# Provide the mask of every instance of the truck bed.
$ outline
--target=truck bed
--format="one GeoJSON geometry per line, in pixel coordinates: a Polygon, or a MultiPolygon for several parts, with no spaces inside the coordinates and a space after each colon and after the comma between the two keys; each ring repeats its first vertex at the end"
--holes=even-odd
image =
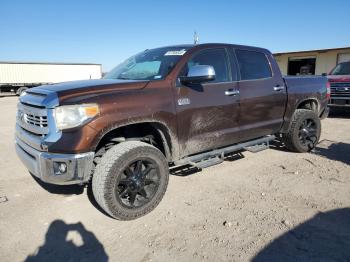
{"type": "Polygon", "coordinates": [[[315,102],[315,109],[320,117],[327,115],[328,110],[327,106],[328,102],[327,91],[327,78],[322,76],[284,76],[283,78],[287,89],[288,99],[285,112],[284,119],[285,124],[283,125],[282,130],[283,131],[287,130],[291,119],[294,112],[300,105],[306,101],[310,101],[310,99],[315,102]]]}
{"type": "Polygon", "coordinates": [[[327,78],[322,76],[283,76],[284,80],[288,89],[288,93],[291,94],[296,93],[301,94],[299,93],[309,94],[315,92],[315,91],[321,94],[321,93],[325,93],[327,92],[326,87],[327,82],[327,78]]]}

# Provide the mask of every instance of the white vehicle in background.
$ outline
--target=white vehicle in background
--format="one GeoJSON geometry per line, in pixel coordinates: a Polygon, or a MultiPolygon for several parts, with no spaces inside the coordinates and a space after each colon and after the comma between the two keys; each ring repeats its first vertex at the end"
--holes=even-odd
{"type": "Polygon", "coordinates": [[[50,84],[69,81],[93,79],[100,79],[102,76],[102,69],[101,64],[75,63],[43,63],[21,62],[0,62],[0,93],[15,93],[19,95],[28,88],[39,86],[45,84],[50,84]]]}

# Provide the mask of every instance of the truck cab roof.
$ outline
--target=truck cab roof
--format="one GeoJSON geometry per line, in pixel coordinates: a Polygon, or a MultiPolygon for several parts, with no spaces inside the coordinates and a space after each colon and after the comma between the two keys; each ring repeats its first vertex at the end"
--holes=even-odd
{"type": "Polygon", "coordinates": [[[236,44],[220,43],[204,43],[202,44],[186,44],[172,45],[160,47],[161,48],[168,48],[172,47],[177,48],[191,49],[196,48],[201,49],[199,48],[203,48],[220,47],[218,46],[227,47],[231,47],[237,49],[242,49],[246,50],[259,51],[267,53],[269,53],[271,52],[267,49],[253,46],[241,45],[236,44]]]}

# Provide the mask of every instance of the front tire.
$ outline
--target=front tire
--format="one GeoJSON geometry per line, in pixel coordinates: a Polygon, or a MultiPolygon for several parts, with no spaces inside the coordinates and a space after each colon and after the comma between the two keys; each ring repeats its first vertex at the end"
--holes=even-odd
{"type": "Polygon", "coordinates": [[[293,115],[290,127],[287,133],[283,135],[284,144],[288,150],[295,152],[308,152],[312,150],[317,144],[319,140],[321,131],[321,123],[320,119],[317,114],[313,111],[305,109],[297,109],[293,115]]]}
{"type": "Polygon", "coordinates": [[[132,220],[147,214],[153,210],[159,203],[163,197],[167,187],[169,178],[169,171],[168,164],[163,154],[156,148],[146,143],[135,141],[124,142],[114,146],[103,155],[100,162],[96,167],[92,180],[92,189],[94,197],[101,208],[114,218],[122,220],[132,220]]]}

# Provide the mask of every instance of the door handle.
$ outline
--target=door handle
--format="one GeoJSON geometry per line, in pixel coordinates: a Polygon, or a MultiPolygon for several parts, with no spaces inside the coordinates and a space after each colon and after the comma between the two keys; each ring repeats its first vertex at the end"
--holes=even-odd
{"type": "Polygon", "coordinates": [[[274,89],[272,90],[276,91],[280,91],[284,89],[284,86],[276,86],[272,88],[274,89]]]}
{"type": "Polygon", "coordinates": [[[226,90],[225,93],[226,96],[235,96],[239,94],[240,93],[239,90],[228,89],[230,90],[226,90]]]}

